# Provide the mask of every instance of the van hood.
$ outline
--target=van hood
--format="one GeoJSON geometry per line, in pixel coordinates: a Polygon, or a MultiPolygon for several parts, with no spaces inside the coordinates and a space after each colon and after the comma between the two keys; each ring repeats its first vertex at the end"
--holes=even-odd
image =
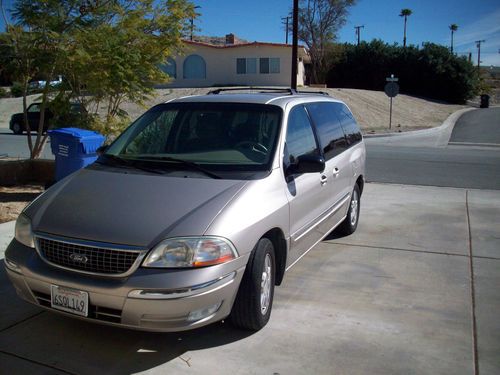
{"type": "Polygon", "coordinates": [[[66,237],[93,241],[144,247],[151,247],[166,237],[203,235],[210,224],[218,214],[246,183],[246,181],[199,178],[172,177],[167,175],[136,174],[124,171],[84,169],[67,177],[49,189],[29,206],[25,212],[32,220],[33,231],[66,237]]]}

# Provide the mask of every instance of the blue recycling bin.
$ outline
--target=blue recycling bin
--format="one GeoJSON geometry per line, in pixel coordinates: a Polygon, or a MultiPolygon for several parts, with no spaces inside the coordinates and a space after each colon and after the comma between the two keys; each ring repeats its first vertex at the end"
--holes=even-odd
{"type": "Polygon", "coordinates": [[[76,128],[63,128],[59,129],[48,131],[51,141],[51,150],[55,157],[55,180],[58,181],[70,174],[94,162],[97,158],[97,150],[103,143],[106,138],[97,132],[76,128]]]}

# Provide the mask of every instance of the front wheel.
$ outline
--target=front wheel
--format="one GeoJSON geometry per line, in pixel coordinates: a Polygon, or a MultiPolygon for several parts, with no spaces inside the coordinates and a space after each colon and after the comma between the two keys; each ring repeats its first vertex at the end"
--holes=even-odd
{"type": "Polygon", "coordinates": [[[351,197],[349,208],[347,215],[343,222],[342,222],[338,228],[338,232],[343,235],[349,235],[355,232],[359,221],[360,205],[360,191],[357,183],[354,187],[351,197]]]}
{"type": "Polygon", "coordinates": [[[266,238],[261,238],[253,250],[245,270],[231,314],[231,320],[234,325],[241,328],[251,330],[258,330],[265,326],[269,320],[271,312],[274,292],[275,276],[275,258],[274,247],[271,241],[266,238]]]}
{"type": "Polygon", "coordinates": [[[12,129],[13,133],[17,135],[22,134],[23,130],[21,125],[17,122],[12,125],[12,129]]]}

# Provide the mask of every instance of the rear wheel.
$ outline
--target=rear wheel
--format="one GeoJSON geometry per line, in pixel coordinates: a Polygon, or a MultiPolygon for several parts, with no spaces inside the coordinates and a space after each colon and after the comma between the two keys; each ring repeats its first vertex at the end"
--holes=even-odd
{"type": "Polygon", "coordinates": [[[354,187],[352,194],[348,212],[346,217],[343,221],[338,228],[338,232],[343,235],[350,235],[356,231],[359,219],[360,205],[360,191],[357,183],[354,187]]]}
{"type": "Polygon", "coordinates": [[[269,320],[271,312],[274,292],[275,276],[275,260],[274,247],[271,241],[266,238],[261,238],[253,250],[245,270],[231,314],[231,320],[235,326],[250,330],[258,330],[265,326],[269,320]]]}
{"type": "Polygon", "coordinates": [[[14,123],[12,127],[12,132],[13,130],[14,134],[22,134],[23,130],[21,125],[17,122],[15,123],[14,123]]]}

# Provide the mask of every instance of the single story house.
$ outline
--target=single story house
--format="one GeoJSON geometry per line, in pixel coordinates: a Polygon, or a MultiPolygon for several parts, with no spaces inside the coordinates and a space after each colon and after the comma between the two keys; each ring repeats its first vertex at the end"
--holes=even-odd
{"type": "MultiPolygon", "coordinates": [[[[201,41],[195,41],[185,40],[185,54],[169,60],[160,67],[173,79],[167,86],[172,87],[204,87],[242,85],[247,86],[290,86],[292,51],[292,45],[286,44],[259,42],[246,42],[238,40],[233,34],[227,34],[224,43],[217,44],[201,41]]],[[[309,63],[310,59],[307,51],[303,46],[299,46],[298,53],[298,68],[297,83],[300,87],[306,83],[305,65],[309,63]]]]}

